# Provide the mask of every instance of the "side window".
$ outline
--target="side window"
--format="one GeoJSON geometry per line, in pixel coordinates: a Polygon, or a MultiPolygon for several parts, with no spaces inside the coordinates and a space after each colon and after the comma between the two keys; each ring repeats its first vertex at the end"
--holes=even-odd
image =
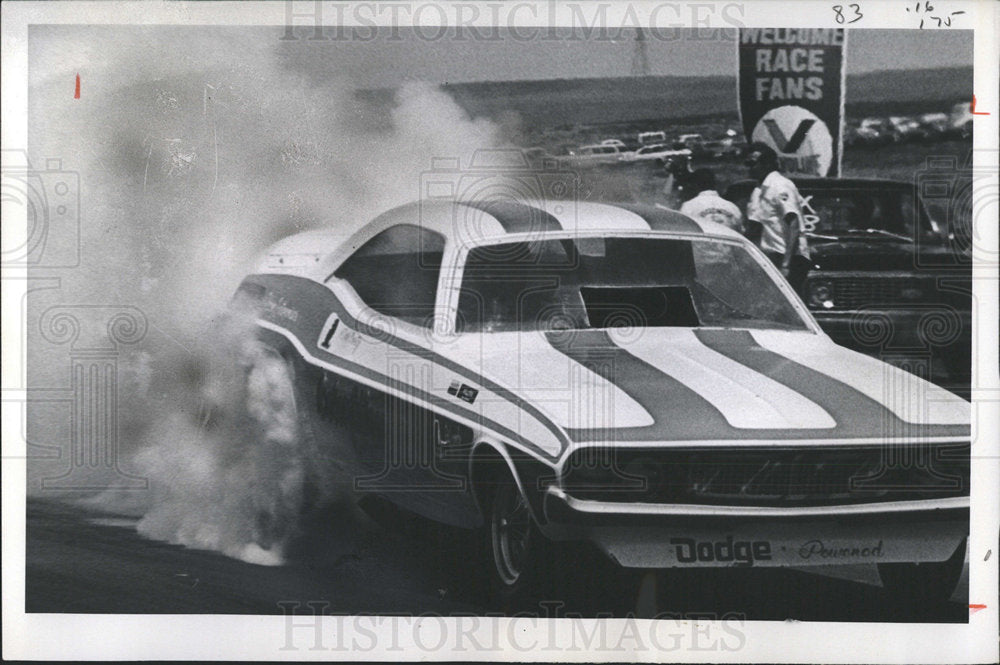
{"type": "Polygon", "coordinates": [[[367,242],[345,261],[335,274],[349,283],[368,306],[380,313],[420,326],[432,327],[436,294],[444,247],[444,237],[415,225],[397,225],[380,233],[367,242]]]}

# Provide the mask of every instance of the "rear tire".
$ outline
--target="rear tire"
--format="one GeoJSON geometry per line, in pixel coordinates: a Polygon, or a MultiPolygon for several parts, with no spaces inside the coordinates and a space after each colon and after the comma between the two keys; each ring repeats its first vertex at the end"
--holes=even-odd
{"type": "Polygon", "coordinates": [[[951,597],[960,578],[964,566],[967,540],[963,540],[949,559],[939,562],[878,564],[878,569],[883,587],[896,598],[907,603],[945,602],[951,597]]]}
{"type": "Polygon", "coordinates": [[[245,433],[249,442],[250,476],[247,480],[254,488],[250,494],[255,514],[252,538],[262,549],[282,551],[298,533],[299,522],[308,500],[315,501],[316,488],[311,486],[306,470],[306,452],[303,448],[303,424],[295,393],[295,371],[292,361],[270,346],[261,344],[250,348],[247,357],[244,411],[249,430],[245,433]]]}

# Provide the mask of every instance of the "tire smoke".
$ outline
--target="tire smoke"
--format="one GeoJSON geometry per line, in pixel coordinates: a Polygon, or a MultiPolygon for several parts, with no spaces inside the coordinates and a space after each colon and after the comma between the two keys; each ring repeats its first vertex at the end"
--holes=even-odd
{"type": "MultiPolygon", "coordinates": [[[[29,462],[29,494],[83,502],[101,510],[141,515],[138,531],[151,538],[214,550],[255,563],[280,564],[303,502],[302,485],[309,461],[297,444],[299,434],[287,395],[289,378],[277,361],[255,345],[245,317],[222,314],[240,280],[266,245],[293,232],[330,227],[346,234],[382,210],[420,197],[420,176],[437,156],[468,158],[475,150],[503,145],[501,131],[490,121],[472,119],[445,93],[432,83],[406,82],[386,101],[359,94],[356,83],[332,75],[322,84],[297,72],[278,56],[278,45],[244,44],[221,28],[178,32],[168,52],[149,50],[150,28],[97,55],[87,43],[94,28],[65,26],[33,32],[29,114],[32,164],[54,156],[80,174],[80,266],[63,272],[60,288],[35,294],[28,304],[29,322],[53,302],[134,306],[149,320],[149,333],[136,346],[122,349],[118,361],[119,467],[149,479],[149,492],[123,491],[110,476],[102,493],[41,491],[40,479],[63,472],[68,455],[29,462]],[[64,96],[62,63],[88,63],[78,101],[64,96]]],[[[32,405],[29,398],[28,437],[70,447],[71,425],[32,405]]],[[[64,359],[35,332],[29,332],[28,377],[58,376],[64,359]]]]}

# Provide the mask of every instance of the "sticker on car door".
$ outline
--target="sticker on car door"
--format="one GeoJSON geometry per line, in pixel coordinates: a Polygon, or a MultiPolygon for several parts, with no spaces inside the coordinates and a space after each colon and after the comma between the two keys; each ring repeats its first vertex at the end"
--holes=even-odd
{"type": "Polygon", "coordinates": [[[335,313],[331,313],[321,329],[320,335],[317,344],[323,350],[330,351],[334,338],[340,325],[340,321],[339,316],[335,313]]]}

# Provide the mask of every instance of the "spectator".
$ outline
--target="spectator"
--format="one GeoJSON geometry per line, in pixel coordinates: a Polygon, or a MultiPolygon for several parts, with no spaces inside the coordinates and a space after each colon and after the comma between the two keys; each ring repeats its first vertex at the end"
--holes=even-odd
{"type": "Polygon", "coordinates": [[[696,194],[681,206],[680,212],[699,221],[709,221],[718,223],[743,234],[744,228],[742,212],[735,204],[721,197],[716,190],[716,179],[713,170],[702,168],[694,171],[690,176],[689,185],[692,192],[696,194]]]}
{"type": "Polygon", "coordinates": [[[802,199],[794,183],[779,172],[777,153],[766,144],[755,142],[748,146],[746,163],[751,177],[759,183],[752,193],[747,206],[747,234],[781,270],[793,288],[800,293],[811,264],[807,239],[801,227],[803,222],[802,199]]]}
{"type": "Polygon", "coordinates": [[[664,160],[664,170],[668,178],[663,189],[663,196],[666,202],[662,207],[673,209],[679,208],[680,204],[692,196],[689,192],[690,188],[689,181],[693,172],[690,163],[690,155],[675,155],[668,157],[664,160]]]}

